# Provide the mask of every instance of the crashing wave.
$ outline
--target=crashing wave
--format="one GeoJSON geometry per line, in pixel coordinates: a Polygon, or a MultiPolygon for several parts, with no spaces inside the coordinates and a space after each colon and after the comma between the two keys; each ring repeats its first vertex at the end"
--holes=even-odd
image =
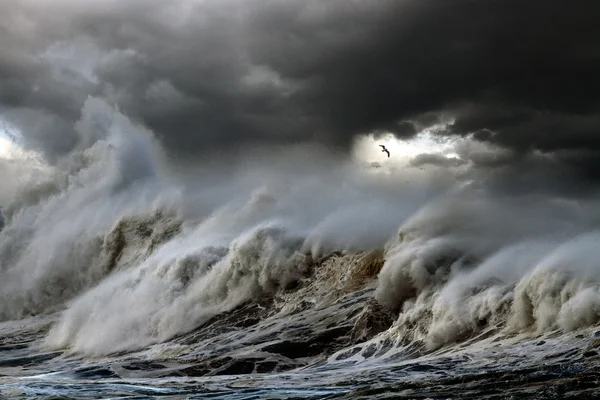
{"type": "Polygon", "coordinates": [[[534,238],[523,238],[518,235],[519,241],[514,243],[496,238],[494,230],[489,238],[483,230],[478,237],[469,232],[481,221],[469,221],[470,227],[461,226],[445,235],[438,231],[443,228],[443,221],[427,221],[431,226],[407,225],[408,231],[402,231],[395,242],[389,246],[376,293],[376,298],[389,307],[398,310],[399,314],[392,331],[405,342],[421,341],[431,350],[472,337],[491,327],[505,335],[520,333],[539,334],[555,330],[566,332],[594,325],[600,321],[600,304],[598,295],[600,288],[597,259],[598,232],[580,233],[569,239],[562,238],[554,232],[547,234],[536,234],[534,238]],[[433,235],[412,236],[411,229],[432,229],[436,231],[433,235]],[[476,245],[478,240],[482,241],[481,246],[476,245]],[[463,240],[466,232],[468,241],[463,240]]]}
{"type": "MultiPolygon", "coordinates": [[[[0,319],[6,320],[61,311],[46,339],[47,346],[88,355],[102,355],[164,347],[174,356],[201,359],[202,348],[184,340],[194,338],[205,345],[211,334],[221,337],[223,349],[243,353],[245,347],[276,357],[281,369],[308,365],[309,359],[333,357],[341,362],[370,357],[396,346],[412,345],[412,351],[432,351],[492,331],[502,335],[533,335],[556,330],[566,332],[594,325],[600,320],[600,296],[596,246],[600,217],[595,196],[575,200],[549,194],[498,193],[484,183],[422,170],[416,180],[411,171],[398,168],[376,174],[314,148],[292,148],[283,159],[258,150],[241,167],[207,162],[196,169],[169,166],[152,135],[98,100],[90,99],[78,126],[83,144],[35,184],[17,190],[0,237],[0,319]],[[298,348],[312,348],[309,358],[298,356],[298,348]],[[233,335],[241,325],[245,340],[233,335]]],[[[232,367],[231,360],[220,364],[219,371],[232,367]]]]}

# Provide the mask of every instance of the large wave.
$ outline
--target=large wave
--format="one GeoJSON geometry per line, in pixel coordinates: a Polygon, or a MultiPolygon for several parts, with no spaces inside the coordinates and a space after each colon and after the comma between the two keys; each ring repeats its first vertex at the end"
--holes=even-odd
{"type": "Polygon", "coordinates": [[[165,155],[152,134],[100,100],[89,98],[77,126],[81,145],[56,165],[43,167],[3,199],[5,227],[0,233],[0,319],[6,320],[59,311],[61,316],[46,338],[46,346],[97,355],[144,347],[192,331],[210,319],[256,299],[273,296],[293,302],[330,291],[333,282],[344,282],[344,291],[357,290],[369,284],[375,285],[375,299],[395,315],[385,334],[404,342],[420,341],[432,350],[492,327],[505,334],[575,329],[598,322],[600,314],[597,256],[598,200],[593,196],[573,198],[545,193],[501,192],[488,188],[485,182],[451,174],[438,169],[425,170],[395,167],[367,168],[319,146],[291,146],[274,151],[265,147],[238,154],[234,161],[217,157],[176,164],[165,155]],[[364,254],[377,254],[377,262],[364,260],[364,254]],[[347,254],[334,262],[332,254],[347,254]]]}
{"type": "Polygon", "coordinates": [[[531,197],[490,198],[478,192],[463,192],[458,196],[428,205],[403,225],[396,239],[391,242],[386,253],[386,262],[379,277],[376,298],[400,313],[393,330],[405,340],[420,340],[432,349],[454,342],[491,327],[505,334],[524,333],[541,333],[554,330],[568,331],[594,324],[600,319],[598,296],[600,272],[598,261],[597,200],[567,202],[563,199],[531,197]]]}

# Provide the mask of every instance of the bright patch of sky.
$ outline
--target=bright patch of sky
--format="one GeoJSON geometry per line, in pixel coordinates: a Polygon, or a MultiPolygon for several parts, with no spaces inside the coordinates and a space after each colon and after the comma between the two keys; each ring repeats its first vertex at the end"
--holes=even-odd
{"type": "Polygon", "coordinates": [[[17,129],[13,127],[5,121],[4,122],[0,116],[0,158],[6,159],[10,159],[23,158],[26,152],[21,147],[19,142],[21,136],[17,129]]]}
{"type": "Polygon", "coordinates": [[[412,138],[406,140],[397,138],[392,134],[387,134],[382,136],[368,135],[359,137],[355,142],[353,150],[353,155],[358,161],[370,163],[375,162],[380,163],[391,162],[397,164],[408,164],[411,159],[421,154],[441,154],[450,158],[459,156],[455,153],[455,145],[461,139],[458,137],[436,135],[435,131],[444,127],[436,125],[420,132],[412,138]],[[384,145],[390,153],[390,157],[383,151],[380,145],[384,145]]]}

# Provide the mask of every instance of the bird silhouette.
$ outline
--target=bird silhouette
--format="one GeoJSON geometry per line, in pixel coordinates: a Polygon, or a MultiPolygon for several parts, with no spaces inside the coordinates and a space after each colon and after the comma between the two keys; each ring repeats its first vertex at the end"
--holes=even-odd
{"type": "Polygon", "coordinates": [[[382,152],[388,153],[387,154],[388,158],[390,157],[390,153],[384,145],[378,145],[382,148],[382,152]]]}

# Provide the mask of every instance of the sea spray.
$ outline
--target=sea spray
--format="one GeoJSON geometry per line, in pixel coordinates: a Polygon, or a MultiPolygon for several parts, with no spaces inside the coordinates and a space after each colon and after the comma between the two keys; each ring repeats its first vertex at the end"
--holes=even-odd
{"type": "MultiPolygon", "coordinates": [[[[316,146],[290,146],[285,157],[257,148],[231,163],[215,158],[185,164],[171,163],[151,134],[99,100],[89,98],[76,129],[81,136],[80,146],[51,168],[34,191],[19,191],[0,237],[2,301],[0,316],[7,319],[65,310],[45,341],[49,347],[97,355],[142,348],[190,332],[222,313],[230,312],[247,303],[303,291],[309,279],[325,279],[320,270],[331,270],[332,256],[338,254],[350,264],[335,263],[338,278],[353,267],[350,259],[372,251],[381,253],[374,299],[397,316],[386,335],[395,333],[405,341],[421,341],[433,350],[492,328],[508,333],[581,328],[597,321],[594,246],[577,244],[598,226],[597,199],[592,195],[574,200],[561,194],[511,191],[499,192],[497,186],[468,177],[398,167],[370,169],[316,146]],[[573,245],[586,257],[570,255],[547,270],[546,264],[573,245]]],[[[335,297],[315,295],[322,307],[336,302],[335,297]]],[[[294,312],[293,304],[281,308],[294,312]]]]}

